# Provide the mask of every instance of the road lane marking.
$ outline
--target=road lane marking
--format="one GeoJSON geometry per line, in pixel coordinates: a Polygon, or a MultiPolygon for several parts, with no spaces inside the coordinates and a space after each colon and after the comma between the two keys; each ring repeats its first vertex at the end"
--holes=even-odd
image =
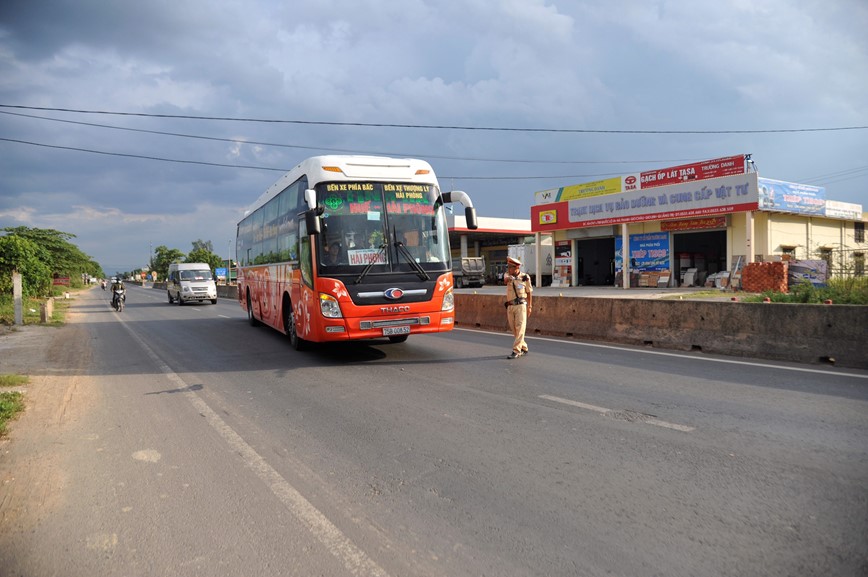
{"type": "MultiPolygon", "coordinates": [[[[799,372],[812,373],[828,376],[845,377],[864,379],[868,379],[868,373],[860,374],[829,370],[787,366],[756,362],[698,356],[694,354],[682,354],[671,352],[648,350],[642,348],[592,343],[548,337],[532,336],[524,337],[530,339],[568,344],[585,347],[609,349],[619,351],[626,351],[651,355],[674,357],[681,359],[688,359],[706,362],[711,362],[742,365],[753,367],[759,367],[799,372]]],[[[503,335],[503,332],[455,327],[455,331],[477,332],[494,335],[503,335]]],[[[507,335],[511,339],[512,335],[507,335]]]]}
{"type": "Polygon", "coordinates": [[[266,484],[271,491],[290,512],[307,527],[310,532],[327,550],[341,562],[351,575],[383,577],[389,577],[388,573],[383,569],[349,538],[283,477],[237,433],[176,373],[128,326],[125,320],[121,319],[123,327],[139,344],[148,356],[168,380],[172,381],[206,421],[241,458],[244,465],[266,484]]]}
{"type": "Polygon", "coordinates": [[[690,432],[696,429],[693,427],[671,423],[664,421],[656,419],[651,418],[644,421],[645,422],[654,425],[672,429],[685,432],[690,432]]]}
{"type": "MultiPolygon", "coordinates": [[[[539,398],[559,403],[577,407],[592,411],[609,416],[618,416],[618,411],[559,397],[548,395],[539,395],[539,398]]],[[[640,416],[633,420],[682,432],[691,432],[695,430],[694,427],[672,423],[658,419],[649,415],[635,414],[640,416]]]]}
{"type": "Polygon", "coordinates": [[[610,409],[596,406],[558,397],[547,395],[540,395],[539,398],[549,400],[582,408],[604,414],[610,412],[610,409]]]}

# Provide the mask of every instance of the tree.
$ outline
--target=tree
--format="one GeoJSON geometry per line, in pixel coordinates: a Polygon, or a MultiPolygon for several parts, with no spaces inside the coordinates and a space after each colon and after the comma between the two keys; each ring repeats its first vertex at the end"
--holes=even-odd
{"type": "Polygon", "coordinates": [[[179,249],[170,249],[163,244],[155,248],[155,254],[153,260],[153,269],[157,274],[159,279],[165,280],[168,275],[169,264],[183,261],[184,255],[179,249]]]}
{"type": "Polygon", "coordinates": [[[76,237],[72,234],[50,229],[27,228],[29,227],[9,227],[2,229],[10,235],[26,239],[36,244],[42,250],[40,258],[52,273],[70,277],[71,285],[76,286],[82,286],[81,274],[85,273],[95,276],[101,270],[99,266],[95,264],[92,258],[84,253],[75,245],[67,241],[76,237]]]}
{"type": "Polygon", "coordinates": [[[197,262],[208,263],[213,273],[216,268],[223,266],[224,261],[221,257],[208,250],[200,248],[195,248],[195,242],[194,245],[194,249],[186,256],[186,262],[197,262]]]}
{"type": "Polygon", "coordinates": [[[16,235],[0,236],[0,294],[11,294],[13,289],[12,274],[16,270],[22,275],[22,292],[25,297],[37,297],[48,296],[52,281],[52,272],[46,261],[51,257],[40,245],[33,241],[16,235]]]}
{"type": "Polygon", "coordinates": [[[214,252],[213,245],[210,240],[206,241],[202,241],[200,238],[192,243],[193,247],[193,251],[202,250],[212,253],[214,252]]]}

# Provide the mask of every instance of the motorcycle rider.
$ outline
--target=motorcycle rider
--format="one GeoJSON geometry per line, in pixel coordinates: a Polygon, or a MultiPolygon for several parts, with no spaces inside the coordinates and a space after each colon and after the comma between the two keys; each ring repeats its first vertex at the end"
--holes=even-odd
{"type": "Polygon", "coordinates": [[[125,287],[123,281],[121,277],[115,277],[114,281],[111,286],[112,296],[112,306],[116,308],[117,300],[119,298],[123,298],[125,302],[125,287]]]}

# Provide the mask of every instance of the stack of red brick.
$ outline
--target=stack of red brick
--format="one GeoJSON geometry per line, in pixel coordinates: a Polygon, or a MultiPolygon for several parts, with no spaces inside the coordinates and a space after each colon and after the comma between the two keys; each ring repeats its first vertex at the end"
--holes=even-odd
{"type": "Polygon", "coordinates": [[[788,292],[788,264],[785,260],[780,262],[770,262],[748,263],[744,268],[742,273],[741,286],[744,291],[759,293],[769,291],[784,293],[788,292]]]}

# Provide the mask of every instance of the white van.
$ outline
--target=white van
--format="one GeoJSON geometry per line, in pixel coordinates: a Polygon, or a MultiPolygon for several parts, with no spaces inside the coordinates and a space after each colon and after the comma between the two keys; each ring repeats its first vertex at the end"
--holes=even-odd
{"type": "Polygon", "coordinates": [[[209,265],[204,263],[174,263],[169,265],[167,284],[168,303],[173,304],[176,300],[180,306],[188,302],[210,300],[212,304],[217,304],[217,291],[214,277],[209,265]]]}

